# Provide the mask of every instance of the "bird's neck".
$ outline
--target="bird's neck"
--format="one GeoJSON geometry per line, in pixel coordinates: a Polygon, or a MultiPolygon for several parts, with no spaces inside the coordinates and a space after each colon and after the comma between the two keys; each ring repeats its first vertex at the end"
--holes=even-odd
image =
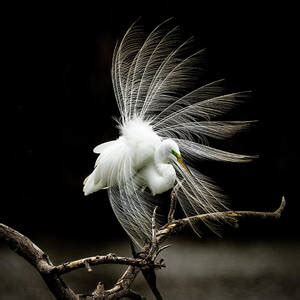
{"type": "Polygon", "coordinates": [[[163,173],[165,172],[166,168],[166,167],[170,166],[168,156],[165,155],[163,149],[160,148],[162,147],[158,147],[155,152],[154,157],[155,165],[158,171],[161,175],[165,175],[163,173]]]}

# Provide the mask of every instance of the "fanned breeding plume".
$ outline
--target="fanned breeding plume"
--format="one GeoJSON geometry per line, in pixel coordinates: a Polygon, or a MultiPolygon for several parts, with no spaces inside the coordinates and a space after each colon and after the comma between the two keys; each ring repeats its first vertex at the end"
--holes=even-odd
{"type": "MultiPolygon", "coordinates": [[[[227,162],[249,162],[253,156],[231,153],[208,146],[208,139],[226,139],[238,132],[251,126],[252,121],[219,121],[223,116],[245,100],[249,92],[226,93],[223,80],[208,82],[206,76],[205,49],[197,49],[194,37],[187,37],[173,19],[168,19],[157,26],[149,34],[145,34],[140,19],[133,23],[116,45],[113,55],[111,72],[114,91],[120,114],[118,125],[120,132],[120,138],[98,145],[93,151],[99,155],[93,171],[84,181],[84,194],[89,194],[107,188],[112,207],[119,221],[136,245],[142,246],[151,236],[151,217],[155,206],[160,204],[158,195],[170,190],[176,185],[177,198],[183,211],[187,216],[220,211],[226,208],[223,193],[213,181],[196,170],[193,162],[205,159],[227,162]],[[183,159],[187,161],[188,165],[184,164],[183,159]]],[[[197,226],[190,224],[195,232],[199,234],[197,226]]],[[[214,231],[214,224],[206,224],[214,231]]]]}

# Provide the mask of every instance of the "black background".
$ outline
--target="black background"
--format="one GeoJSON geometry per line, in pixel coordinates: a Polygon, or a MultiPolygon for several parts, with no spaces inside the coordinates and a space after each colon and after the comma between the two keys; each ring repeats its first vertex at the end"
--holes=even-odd
{"type": "Polygon", "coordinates": [[[8,194],[1,202],[0,220],[27,234],[55,235],[73,237],[79,242],[85,239],[111,239],[126,238],[111,210],[105,190],[84,198],[82,191],[82,181],[91,172],[96,156],[92,152],[93,147],[100,143],[117,137],[118,132],[111,117],[118,114],[111,83],[110,74],[111,57],[116,41],[138,16],[142,16],[147,30],[172,15],[184,29],[197,37],[202,45],[208,49],[210,70],[218,78],[227,78],[231,88],[238,90],[253,90],[253,103],[240,113],[241,117],[259,119],[260,123],[246,135],[220,144],[220,148],[239,152],[260,154],[260,159],[250,165],[239,165],[205,164],[203,167],[207,173],[218,180],[230,196],[233,209],[269,210],[278,207],[282,194],[286,195],[287,205],[283,218],[277,223],[246,223],[238,231],[228,230],[228,236],[274,238],[299,237],[297,226],[299,203],[297,192],[298,181],[297,168],[299,161],[297,153],[297,97],[291,94],[293,73],[292,44],[295,39],[291,9],[277,5],[263,7],[250,2],[231,7],[212,2],[161,1],[157,2],[110,2],[93,6],[20,6],[13,7],[3,12],[7,17],[3,37],[5,76],[9,92],[4,100],[14,105],[4,128],[8,135],[8,153],[9,172],[3,188],[8,194]]]}

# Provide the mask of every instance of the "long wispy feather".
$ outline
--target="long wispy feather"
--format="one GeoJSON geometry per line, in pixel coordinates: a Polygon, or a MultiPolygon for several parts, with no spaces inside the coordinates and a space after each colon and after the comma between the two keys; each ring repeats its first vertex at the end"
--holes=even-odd
{"type": "Polygon", "coordinates": [[[203,160],[205,159],[210,160],[220,161],[227,162],[235,162],[239,163],[248,162],[252,161],[257,156],[239,154],[233,153],[210,147],[209,146],[190,141],[191,140],[179,139],[175,138],[174,140],[177,142],[180,147],[181,151],[186,159],[203,160]]]}
{"type": "Polygon", "coordinates": [[[174,138],[180,137],[184,139],[193,141],[202,140],[206,141],[206,137],[222,140],[230,138],[236,134],[245,130],[251,127],[255,121],[203,121],[199,122],[195,121],[193,122],[181,122],[177,124],[167,126],[162,128],[157,132],[162,136],[166,136],[174,138]]]}
{"type": "MultiPolygon", "coordinates": [[[[138,178],[133,174],[122,185],[114,186],[109,189],[109,198],[114,212],[123,227],[132,240],[137,246],[142,247],[145,242],[151,240],[151,219],[154,207],[159,205],[149,191],[149,190],[144,189],[139,185],[138,178]]],[[[156,218],[157,225],[164,223],[162,221],[163,217],[158,214],[156,218]]],[[[127,172],[125,176],[128,176],[127,172]]]]}

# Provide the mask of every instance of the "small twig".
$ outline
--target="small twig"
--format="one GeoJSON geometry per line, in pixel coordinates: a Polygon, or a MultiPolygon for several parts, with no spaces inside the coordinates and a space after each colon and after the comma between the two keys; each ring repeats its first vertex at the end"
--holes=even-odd
{"type": "Polygon", "coordinates": [[[88,272],[92,272],[92,269],[88,261],[86,260],[84,261],[85,265],[85,266],[88,271],[88,272]]]}
{"type": "Polygon", "coordinates": [[[104,292],[102,296],[106,299],[117,299],[124,296],[127,292],[140,270],[140,268],[131,266],[129,266],[114,286],[114,287],[108,290],[104,291],[104,292]]]}
{"type": "Polygon", "coordinates": [[[156,229],[157,231],[156,226],[156,212],[158,208],[157,206],[156,206],[153,211],[152,220],[152,242],[155,242],[156,238],[156,229]]]}
{"type": "Polygon", "coordinates": [[[168,224],[170,224],[172,223],[174,219],[174,215],[176,210],[177,202],[176,194],[179,186],[178,182],[173,189],[171,193],[170,202],[170,206],[168,214],[168,224]]]}
{"type": "Polygon", "coordinates": [[[96,297],[102,297],[102,295],[103,295],[105,291],[104,284],[102,282],[98,282],[97,286],[93,293],[93,296],[96,297]]]}
{"type": "Polygon", "coordinates": [[[161,247],[157,250],[153,259],[154,261],[158,255],[163,251],[168,248],[171,247],[171,244],[167,244],[167,245],[161,247]]]}
{"type": "Polygon", "coordinates": [[[158,208],[157,206],[156,206],[153,211],[152,220],[152,235],[151,248],[150,253],[153,252],[155,252],[155,250],[157,246],[157,240],[156,235],[157,231],[156,224],[156,212],[158,208]]]}

